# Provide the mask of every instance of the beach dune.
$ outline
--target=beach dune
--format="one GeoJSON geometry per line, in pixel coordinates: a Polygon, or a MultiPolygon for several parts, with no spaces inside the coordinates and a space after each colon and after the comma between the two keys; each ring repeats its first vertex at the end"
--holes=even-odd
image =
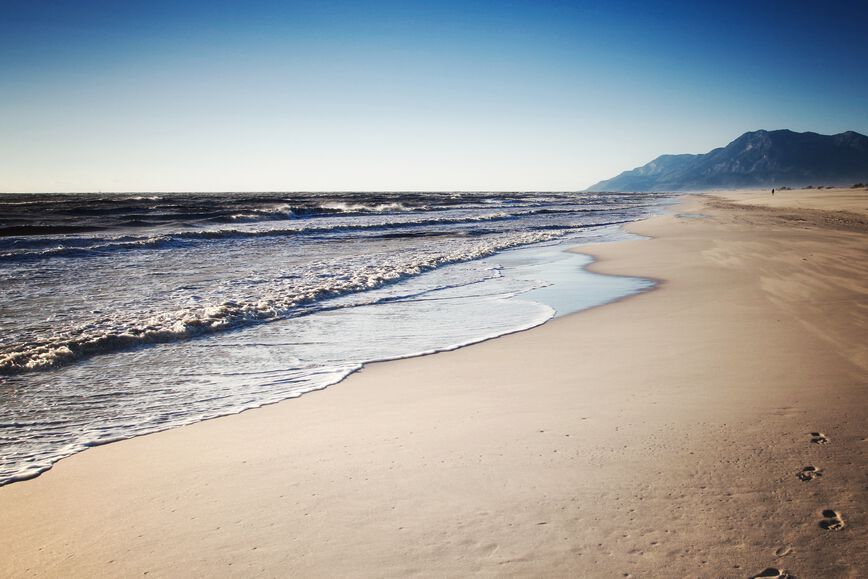
{"type": "Polygon", "coordinates": [[[538,328],[450,352],[371,365],[336,386],[276,405],[89,450],[61,462],[40,478],[0,488],[0,575],[85,577],[152,576],[413,576],[745,577],[786,571],[798,577],[858,577],[868,566],[866,440],[868,345],[868,251],[865,192],[825,191],[822,206],[806,205],[795,190],[763,207],[767,191],[686,197],[668,214],[627,227],[648,239],[580,248],[597,258],[593,271],[657,279],[657,289],[611,304],[557,319],[538,328]]]}

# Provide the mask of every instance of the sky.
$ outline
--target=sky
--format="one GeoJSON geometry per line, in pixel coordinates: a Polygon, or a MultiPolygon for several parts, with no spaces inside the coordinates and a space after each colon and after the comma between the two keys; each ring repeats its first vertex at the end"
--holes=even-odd
{"type": "Polygon", "coordinates": [[[701,153],[725,144],[749,130],[782,128],[831,134],[851,129],[868,135],[868,37],[864,33],[868,4],[861,2],[711,2],[595,1],[584,2],[510,1],[230,1],[4,0],[0,4],[0,192],[115,191],[579,190],[666,153],[701,153]]]}

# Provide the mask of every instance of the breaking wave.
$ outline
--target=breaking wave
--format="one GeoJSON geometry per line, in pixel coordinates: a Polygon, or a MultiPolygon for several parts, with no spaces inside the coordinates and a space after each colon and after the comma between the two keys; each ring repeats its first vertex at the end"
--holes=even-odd
{"type": "Polygon", "coordinates": [[[281,319],[300,313],[300,309],[330,298],[372,289],[432,270],[443,265],[482,258],[507,248],[555,239],[566,233],[562,229],[548,232],[527,232],[490,240],[473,241],[436,248],[388,253],[374,261],[369,257],[353,260],[345,259],[311,264],[290,280],[275,280],[260,299],[250,301],[230,300],[142,317],[129,317],[122,312],[111,316],[93,319],[87,323],[67,328],[57,328],[49,335],[23,343],[0,344],[0,374],[12,374],[24,371],[46,369],[89,356],[146,344],[163,343],[236,328],[246,325],[281,319]]]}

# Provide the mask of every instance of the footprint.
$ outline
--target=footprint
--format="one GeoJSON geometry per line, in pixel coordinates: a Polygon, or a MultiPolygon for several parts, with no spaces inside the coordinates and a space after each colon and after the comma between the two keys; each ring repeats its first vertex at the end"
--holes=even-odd
{"type": "Polygon", "coordinates": [[[811,432],[811,442],[815,444],[828,444],[829,440],[823,433],[817,432],[811,432]]]}
{"type": "Polygon", "coordinates": [[[775,556],[780,557],[782,557],[792,552],[792,547],[788,546],[783,546],[775,550],[775,556]]]}
{"type": "Polygon", "coordinates": [[[843,529],[846,526],[841,514],[836,511],[831,509],[821,511],[824,518],[819,524],[820,527],[826,530],[830,530],[834,531],[843,529]]]}
{"type": "Polygon", "coordinates": [[[807,482],[819,477],[823,476],[822,471],[813,466],[805,466],[798,474],[797,472],[797,476],[802,482],[807,482]]]}
{"type": "Polygon", "coordinates": [[[763,579],[767,578],[788,579],[796,579],[795,576],[791,575],[788,571],[784,570],[780,570],[776,568],[770,567],[764,570],[758,574],[751,577],[751,579],[763,579]]]}

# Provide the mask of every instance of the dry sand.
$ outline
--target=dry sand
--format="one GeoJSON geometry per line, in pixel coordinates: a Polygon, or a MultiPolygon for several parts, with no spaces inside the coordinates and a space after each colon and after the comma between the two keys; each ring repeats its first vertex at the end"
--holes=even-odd
{"type": "MultiPolygon", "coordinates": [[[[858,577],[867,574],[868,480],[866,473],[866,392],[868,364],[868,235],[858,222],[840,226],[808,209],[734,205],[722,198],[690,197],[673,214],[629,226],[655,239],[594,246],[595,271],[662,279],[659,290],[553,321],[539,328],[448,353],[372,365],[332,388],[270,407],[93,449],[62,462],[38,479],[0,488],[0,576],[116,577],[127,576],[422,576],[749,577],[771,567],[802,577],[858,577]],[[797,475],[810,465],[822,475],[804,482],[797,475]]],[[[830,194],[823,207],[860,214],[830,194]]]]}
{"type": "Polygon", "coordinates": [[[776,190],[773,196],[769,190],[744,190],[715,192],[714,194],[742,205],[756,205],[775,208],[820,210],[825,211],[858,213],[864,216],[868,215],[868,188],[837,188],[835,189],[818,189],[776,190]]]}

